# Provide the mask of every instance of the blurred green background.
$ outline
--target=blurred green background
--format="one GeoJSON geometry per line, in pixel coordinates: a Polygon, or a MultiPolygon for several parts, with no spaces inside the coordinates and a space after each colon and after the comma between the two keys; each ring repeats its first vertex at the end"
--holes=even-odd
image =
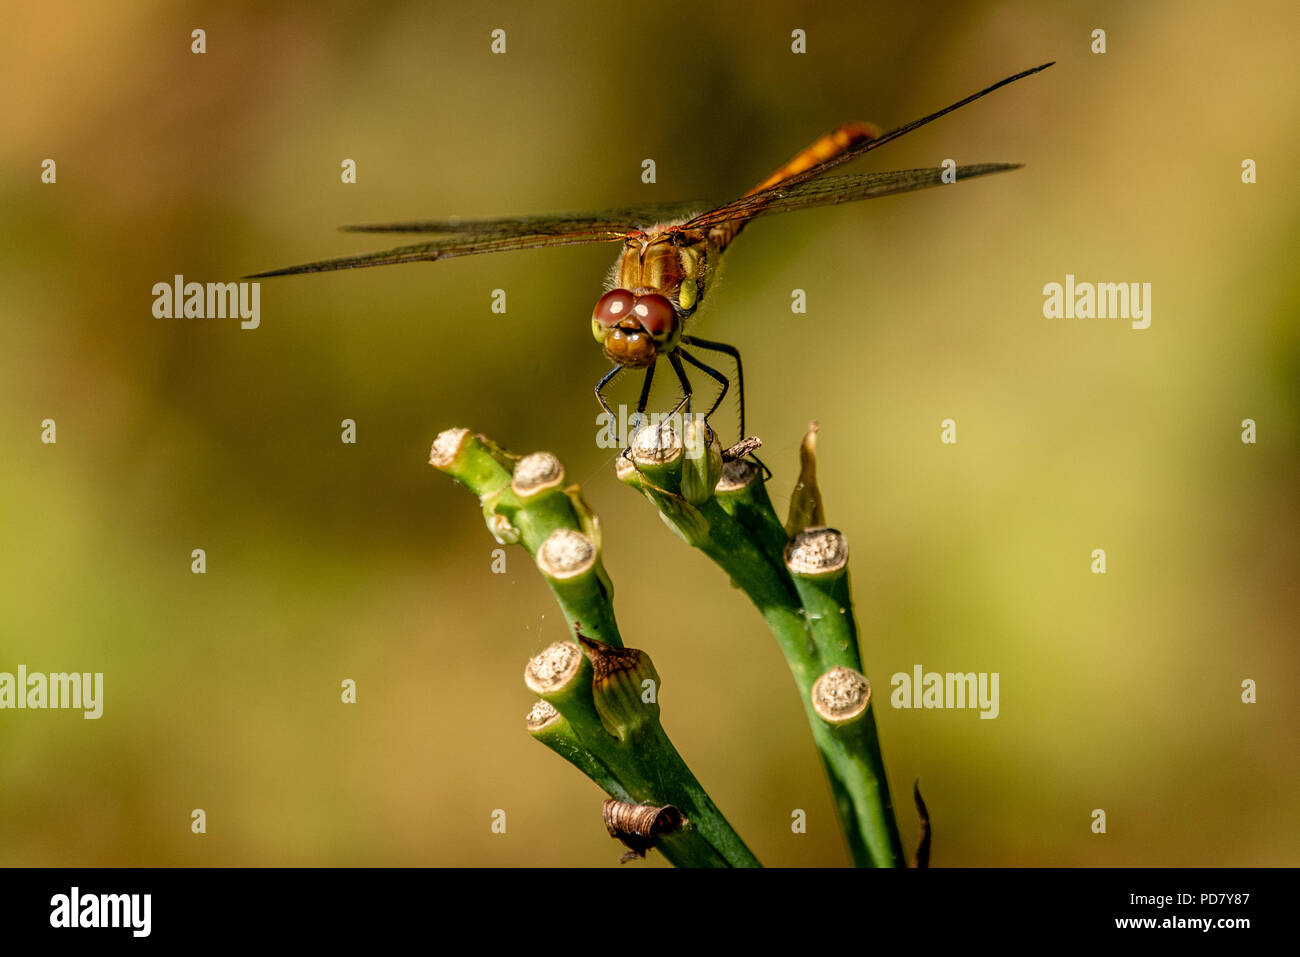
{"type": "Polygon", "coordinates": [[[935,822],[935,865],[1293,865],[1300,863],[1297,555],[1298,302],[1294,3],[1266,1],[1227,15],[1216,3],[663,4],[209,4],[11,4],[0,43],[3,330],[0,669],[104,671],[105,713],[0,711],[0,865],[615,865],[621,850],[602,831],[597,788],[525,734],[524,660],[563,633],[557,609],[521,550],[497,576],[476,502],[425,463],[439,430],[465,424],[516,450],[553,450],[600,514],[625,640],[650,651],[665,681],[663,722],[694,770],[761,859],[776,866],[848,863],[792,681],[757,612],[614,477],[609,453],[596,448],[593,384],[606,368],[587,321],[617,247],[551,249],[263,282],[261,327],[153,318],[151,286],[178,273],[200,283],[383,245],[333,231],[338,224],[446,216],[486,217],[738,195],[827,128],[855,118],[895,127],[1013,72],[1055,58],[1057,66],[874,153],[855,170],[1019,160],[1026,169],[941,190],[756,222],[733,249],[699,333],[739,345],[746,359],[750,431],[763,437],[775,501],[787,499],[804,426],[820,419],[822,484],[830,521],[849,535],[857,607],[888,765],[909,847],[918,827],[907,793],[918,776],[935,822]],[[928,670],[1000,672],[1001,716],[888,708],[888,676],[920,663],[928,670]],[[1152,282],[1153,324],[1042,318],[1042,287],[1069,272],[1081,280],[1152,282]],[[1090,574],[1091,549],[1107,549],[1108,575],[1090,574]],[[957,419],[958,445],[940,444],[939,422],[957,419]],[[1239,703],[1243,678],[1259,682],[1259,704],[1239,703]],[[339,682],[357,680],[358,704],[339,704],[339,682]],[[190,834],[190,809],[206,809],[208,834],[190,834]],[[489,32],[507,30],[507,55],[491,56],[489,32]],[[808,811],[808,834],[790,833],[791,809],[808,811]],[[1089,832],[1091,809],[1107,810],[1108,834],[1089,832]],[[807,290],[808,315],[790,314],[793,288],[807,290]],[[341,419],[357,420],[358,444],[340,443],[341,419]],[[1239,182],[1244,157],[1258,162],[1258,185],[1239,182]],[[658,184],[640,182],[642,158],[657,159],[658,184]],[[58,444],[40,444],[42,419],[57,420],[58,444]],[[57,159],[57,185],[39,182],[44,157],[57,159]],[[492,289],[507,289],[508,314],[490,312],[492,289]],[[342,159],[357,160],[358,183],[340,184],[342,159]],[[1258,445],[1239,441],[1245,417],[1258,421],[1258,445]],[[207,54],[189,52],[193,28],[207,30],[207,54]],[[808,54],[789,52],[794,28],[807,30],[808,54]],[[1107,29],[1109,53],[1089,52],[1096,27],[1107,29]],[[196,547],[207,549],[207,575],[189,571],[196,547]],[[508,811],[507,834],[490,832],[493,809],[508,811]]]}

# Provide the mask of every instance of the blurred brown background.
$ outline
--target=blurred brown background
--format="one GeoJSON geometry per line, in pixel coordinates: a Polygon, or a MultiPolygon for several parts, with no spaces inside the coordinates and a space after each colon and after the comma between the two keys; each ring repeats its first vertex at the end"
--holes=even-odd
{"type": "Polygon", "coordinates": [[[625,640],[650,651],[664,679],[664,723],[688,761],[759,857],[771,865],[844,865],[848,860],[790,676],[760,618],[712,565],[677,541],[596,448],[593,385],[605,368],[587,321],[615,247],[551,249],[264,282],[261,326],[153,318],[151,286],[178,273],[200,283],[383,245],[333,231],[338,224],[446,216],[484,217],[738,195],[827,128],[854,118],[894,127],[1018,70],[1055,58],[1057,66],[876,152],[857,169],[1018,160],[1026,169],[951,188],[757,222],[731,252],[701,333],[739,345],[746,360],[750,420],[784,501],[805,423],[821,420],[822,484],[831,522],[845,531],[884,747],[909,846],[918,826],[906,794],[919,776],[935,822],[935,865],[1297,865],[1297,647],[1297,326],[1295,4],[1267,1],[1226,15],[1219,4],[738,4],[458,4],[88,3],[11,5],[0,41],[3,321],[0,669],[105,671],[104,718],[87,722],[74,712],[0,712],[0,863],[11,865],[611,865],[620,853],[601,828],[597,788],[523,732],[525,658],[563,633],[551,598],[519,549],[499,576],[475,501],[424,463],[437,431],[466,424],[517,450],[552,449],[601,515],[625,640]],[[890,674],[924,668],[1001,673],[1001,717],[884,707],[890,674]],[[1153,324],[1042,318],[1042,287],[1069,272],[1086,281],[1152,282],[1153,324]],[[790,834],[791,809],[808,810],[809,834],[790,834]],[[1091,549],[1106,548],[1109,574],[1090,574],[1091,549]],[[190,809],[207,810],[208,834],[190,834],[190,809]],[[490,30],[507,30],[507,55],[490,55],[490,30]],[[807,290],[808,315],[790,314],[791,289],[807,290]],[[938,442],[945,417],[958,420],[958,445],[938,442]],[[1107,810],[1109,833],[1089,833],[1091,809],[1107,810]],[[58,420],[58,445],[39,443],[44,418],[58,420]],[[642,158],[657,159],[658,184],[640,183],[642,158]],[[358,704],[338,703],[345,677],[358,681],[358,704]],[[342,159],[358,161],[357,185],[339,183],[342,159]],[[490,833],[492,809],[508,810],[508,834],[490,833]],[[1238,701],[1246,677],[1259,682],[1259,704],[1238,701]],[[357,445],[339,442],[342,418],[358,422],[357,445]],[[39,182],[43,158],[57,159],[57,185],[39,182]],[[508,314],[490,312],[492,289],[507,289],[508,314]],[[1239,441],[1245,417],[1258,421],[1258,445],[1239,441]],[[208,574],[190,574],[195,547],[207,549],[208,574]],[[794,28],[807,30],[808,54],[790,54],[794,28]],[[1258,185],[1240,183],[1245,157],[1258,162],[1258,185]],[[207,54],[189,52],[194,27],[207,30],[207,54]],[[1109,53],[1089,52],[1096,27],[1107,30],[1109,53]]]}

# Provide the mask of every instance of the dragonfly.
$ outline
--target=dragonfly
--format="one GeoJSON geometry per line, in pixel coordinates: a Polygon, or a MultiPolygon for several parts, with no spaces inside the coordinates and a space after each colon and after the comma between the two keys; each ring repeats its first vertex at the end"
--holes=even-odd
{"type": "Polygon", "coordinates": [[[659,204],[604,211],[462,221],[456,219],[342,227],[350,232],[436,235],[433,240],[371,253],[324,260],[255,274],[250,279],[439,260],[459,256],[544,247],[612,243],[624,244],[590,317],[592,335],[612,366],[594,388],[597,400],[612,422],[616,420],[604,392],[626,370],[642,370],[644,374],[634,422],[646,413],[656,368],[663,359],[672,369],[684,394],[670,418],[684,408],[689,415],[694,391],[685,367],[689,365],[715,381],[720,389],[703,418],[706,425],[729,391],[730,378],[698,357],[697,351],[727,356],[735,362],[741,442],[732,448],[745,446],[743,365],[737,347],[687,333],[689,322],[709,294],[719,259],[749,222],[756,218],[803,209],[842,204],[933,187],[956,180],[963,180],[1019,168],[1017,163],[983,163],[956,167],[955,171],[932,168],[830,175],[833,170],[1010,84],[1053,66],[1052,61],[1007,77],[944,108],[885,133],[867,122],[846,123],[823,135],[740,198],[701,211],[702,203],[659,204]]]}

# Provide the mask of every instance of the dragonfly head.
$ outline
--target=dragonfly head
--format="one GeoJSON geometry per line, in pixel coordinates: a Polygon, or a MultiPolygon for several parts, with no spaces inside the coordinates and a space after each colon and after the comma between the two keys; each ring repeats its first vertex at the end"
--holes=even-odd
{"type": "Polygon", "coordinates": [[[603,347],[605,355],[619,366],[642,367],[649,365],[659,353],[671,351],[680,337],[682,324],[672,303],[665,297],[656,293],[636,295],[626,289],[615,289],[603,295],[592,312],[592,335],[603,347]]]}

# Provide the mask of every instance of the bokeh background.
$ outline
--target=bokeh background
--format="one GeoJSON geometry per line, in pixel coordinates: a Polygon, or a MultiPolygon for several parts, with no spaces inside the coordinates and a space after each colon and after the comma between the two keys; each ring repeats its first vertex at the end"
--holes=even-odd
{"type": "Polygon", "coordinates": [[[739,345],[746,360],[751,431],[763,437],[776,501],[788,497],[804,426],[817,418],[828,518],[850,537],[856,604],[880,704],[895,671],[999,671],[1002,714],[876,709],[902,826],[913,846],[918,822],[906,795],[918,777],[935,820],[935,865],[1293,865],[1300,863],[1297,572],[1298,289],[1294,3],[1266,1],[1227,15],[1217,3],[721,4],[211,4],[11,3],[0,42],[3,365],[0,387],[0,669],[104,671],[105,713],[0,712],[0,864],[16,865],[615,865],[621,850],[602,831],[597,788],[525,734],[524,660],[562,633],[558,611],[521,550],[497,576],[476,502],[425,463],[438,430],[467,425],[518,451],[553,450],[601,515],[625,640],[651,652],[664,679],[664,725],[705,785],[766,864],[840,866],[848,860],[790,676],[760,618],[714,567],[674,538],[595,446],[594,382],[606,368],[587,323],[615,247],[552,249],[264,282],[261,327],[153,318],[151,286],[178,273],[201,283],[382,245],[333,231],[339,224],[454,215],[484,217],[738,195],[825,129],[854,118],[894,127],[1018,70],[1055,58],[1057,66],[872,154],[861,169],[1018,160],[1025,169],[947,189],[759,221],[733,249],[700,332],[739,345]],[[1081,280],[1152,282],[1153,324],[1042,318],[1042,286],[1070,272],[1081,280]],[[1107,549],[1108,575],[1090,573],[1092,548],[1107,549]],[[807,290],[808,315],[791,315],[791,289],[807,290]],[[207,811],[208,834],[190,834],[190,809],[207,811]],[[491,56],[489,32],[507,30],[507,55],[491,56]],[[339,682],[357,680],[358,704],[339,703],[339,682]],[[790,833],[791,809],[808,811],[808,834],[790,833]],[[341,419],[357,420],[358,444],[340,443],[341,419]],[[1108,834],[1090,833],[1091,809],[1107,810],[1108,834]],[[1259,703],[1239,702],[1242,679],[1258,681],[1259,703]],[[43,158],[57,159],[57,185],[39,182],[43,158]],[[946,417],[958,421],[958,445],[938,441],[946,417]],[[57,445],[39,442],[42,419],[57,420],[57,445]],[[808,54],[790,53],[792,29],[807,30],[808,54]],[[657,159],[658,183],[640,182],[642,158],[657,159]],[[508,314],[490,312],[492,289],[507,289],[508,314]],[[1256,186],[1239,181],[1245,157],[1259,163],[1256,186]],[[1240,442],[1245,417],[1258,421],[1258,445],[1240,442]],[[342,159],[357,160],[358,183],[340,183],[342,159]],[[207,30],[207,54],[189,52],[194,27],[207,30]],[[490,833],[494,808],[508,811],[507,834],[490,833]],[[189,571],[196,547],[207,549],[207,575],[189,571]],[[1096,27],[1108,32],[1107,54],[1089,52],[1096,27]]]}

